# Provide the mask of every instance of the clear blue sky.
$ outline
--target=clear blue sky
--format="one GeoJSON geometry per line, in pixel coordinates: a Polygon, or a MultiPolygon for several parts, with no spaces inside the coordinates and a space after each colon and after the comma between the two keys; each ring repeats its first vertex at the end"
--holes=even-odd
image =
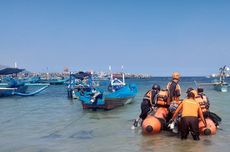
{"type": "Polygon", "coordinates": [[[64,67],[69,67],[70,70],[84,70],[93,69],[97,71],[108,71],[108,66],[112,65],[113,69],[118,71],[123,64],[126,72],[137,73],[147,73],[156,76],[170,76],[172,71],[179,71],[184,75],[206,75],[217,72],[219,67],[225,65],[230,65],[230,0],[134,0],[0,0],[0,52],[1,56],[0,64],[7,65],[14,65],[15,60],[19,67],[27,69],[31,71],[46,71],[47,67],[49,71],[62,71],[64,67]]]}

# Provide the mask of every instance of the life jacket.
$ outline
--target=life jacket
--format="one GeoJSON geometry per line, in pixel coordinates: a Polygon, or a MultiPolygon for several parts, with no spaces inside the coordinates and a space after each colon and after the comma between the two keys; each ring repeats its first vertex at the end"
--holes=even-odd
{"type": "Polygon", "coordinates": [[[198,110],[200,107],[198,103],[199,102],[194,101],[196,100],[190,99],[184,99],[182,103],[181,102],[182,106],[182,117],[189,116],[199,117],[198,116],[198,110]]]}
{"type": "Polygon", "coordinates": [[[143,98],[143,100],[146,99],[144,100],[149,100],[149,102],[152,106],[154,103],[153,103],[155,95],[157,94],[156,90],[150,90],[146,92],[143,98]]]}
{"type": "Polygon", "coordinates": [[[201,94],[202,97],[204,102],[208,103],[209,105],[208,101],[209,103],[207,96],[205,94],[201,94]]]}
{"type": "Polygon", "coordinates": [[[145,99],[151,100],[153,92],[152,94],[152,90],[150,90],[145,93],[144,98],[145,99]]]}
{"type": "Polygon", "coordinates": [[[167,84],[167,88],[169,93],[169,98],[170,102],[173,101],[179,101],[180,99],[179,98],[181,94],[181,89],[179,84],[177,83],[179,82],[176,82],[172,80],[172,81],[167,84]]]}
{"type": "Polygon", "coordinates": [[[208,105],[207,97],[205,95],[203,96],[199,94],[200,95],[196,96],[195,100],[197,101],[197,104],[198,102],[201,108],[202,112],[204,112],[208,111],[209,108],[208,105]]]}
{"type": "Polygon", "coordinates": [[[169,106],[168,101],[168,99],[169,95],[168,90],[160,90],[158,94],[157,93],[157,97],[156,101],[155,101],[157,106],[169,107],[167,106],[169,106]]]}

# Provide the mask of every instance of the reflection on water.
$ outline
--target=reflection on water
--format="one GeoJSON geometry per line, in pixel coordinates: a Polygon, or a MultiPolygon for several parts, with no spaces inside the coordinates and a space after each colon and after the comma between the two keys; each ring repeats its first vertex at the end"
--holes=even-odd
{"type": "MultiPolygon", "coordinates": [[[[169,79],[167,78],[156,78],[147,80],[126,80],[135,82],[138,86],[139,92],[135,99],[135,103],[109,111],[99,110],[95,112],[90,110],[82,110],[81,103],[77,100],[68,100],[65,88],[64,86],[52,86],[40,95],[26,98],[19,97],[7,98],[0,98],[0,147],[0,151],[35,152],[50,152],[67,151],[73,152],[77,151],[82,152],[114,152],[173,152],[185,152],[183,151],[198,152],[204,151],[213,152],[220,151],[222,152],[229,151],[230,135],[230,120],[228,107],[230,107],[230,92],[224,93],[214,91],[211,87],[206,88],[206,92],[209,97],[211,104],[211,110],[221,116],[223,121],[221,125],[222,130],[219,130],[215,136],[201,136],[201,141],[193,141],[190,135],[188,140],[181,141],[179,137],[169,132],[165,132],[152,136],[143,136],[140,129],[131,130],[132,120],[138,117],[140,110],[140,103],[145,92],[151,87],[153,83],[158,83],[162,86],[166,85],[169,79]]],[[[192,80],[197,79],[201,82],[210,81],[203,78],[187,78],[181,81],[182,89],[185,90],[189,87],[196,87],[192,80]]],[[[183,97],[185,93],[183,90],[183,97]]]]}

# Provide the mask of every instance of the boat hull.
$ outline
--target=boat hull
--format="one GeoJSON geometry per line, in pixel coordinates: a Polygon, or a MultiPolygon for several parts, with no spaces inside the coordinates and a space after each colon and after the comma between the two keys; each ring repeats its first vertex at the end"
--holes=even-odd
{"type": "Polygon", "coordinates": [[[219,85],[214,85],[214,89],[218,91],[224,92],[228,92],[228,84],[217,84],[219,85]]]}
{"type": "Polygon", "coordinates": [[[83,109],[103,109],[108,110],[113,109],[117,107],[123,106],[132,102],[137,93],[137,87],[132,85],[129,85],[124,88],[119,90],[115,92],[104,95],[101,93],[93,102],[92,99],[92,95],[89,95],[91,94],[86,92],[82,95],[80,92],[76,93],[76,96],[79,96],[79,100],[81,100],[83,109]]]}
{"type": "Polygon", "coordinates": [[[153,116],[150,114],[146,117],[142,123],[142,132],[145,134],[156,134],[158,133],[166,127],[166,117],[167,117],[169,113],[167,109],[168,108],[159,107],[161,108],[158,108],[155,112],[153,116]]]}
{"type": "Polygon", "coordinates": [[[51,85],[62,85],[67,81],[65,80],[38,80],[37,83],[49,83],[51,85]]]}
{"type": "Polygon", "coordinates": [[[118,99],[120,98],[114,99],[104,99],[104,102],[106,103],[102,104],[86,103],[83,101],[82,100],[82,105],[83,109],[100,109],[109,110],[113,109],[117,107],[123,106],[132,102],[134,97],[130,97],[132,98],[122,98],[118,99]]]}
{"type": "MultiPolygon", "coordinates": [[[[165,130],[167,126],[166,125],[166,118],[168,114],[168,112],[166,108],[158,108],[154,114],[155,115],[150,114],[146,117],[142,123],[142,133],[145,134],[153,135],[158,133],[162,130],[165,130]]],[[[215,135],[217,131],[217,128],[213,121],[209,118],[206,118],[207,127],[206,128],[201,120],[199,120],[199,133],[202,135],[215,135]]],[[[181,122],[178,122],[178,129],[181,130],[181,122]]]]}
{"type": "Polygon", "coordinates": [[[213,121],[209,118],[204,119],[206,120],[207,126],[206,128],[201,120],[199,122],[199,131],[201,135],[215,135],[217,130],[216,126],[213,121]]]}
{"type": "Polygon", "coordinates": [[[10,96],[14,95],[15,92],[25,93],[28,88],[28,86],[21,86],[17,88],[10,88],[0,89],[0,97],[10,96]]]}

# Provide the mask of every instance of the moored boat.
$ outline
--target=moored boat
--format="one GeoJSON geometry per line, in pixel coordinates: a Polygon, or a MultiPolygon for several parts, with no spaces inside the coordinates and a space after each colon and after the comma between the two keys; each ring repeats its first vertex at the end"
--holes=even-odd
{"type": "Polygon", "coordinates": [[[46,89],[49,85],[50,84],[38,84],[40,85],[27,83],[26,82],[22,80],[18,80],[17,77],[17,73],[24,71],[24,69],[12,68],[5,68],[0,70],[0,75],[4,75],[5,77],[2,78],[0,85],[0,97],[9,96],[17,95],[20,96],[31,96],[37,94],[46,89]],[[31,92],[27,92],[28,86],[43,86],[43,87],[35,91],[31,92]],[[5,76],[7,75],[15,75],[13,76],[5,76]]]}
{"type": "Polygon", "coordinates": [[[214,84],[214,89],[221,92],[228,92],[228,90],[229,84],[225,82],[221,82],[223,83],[218,83],[214,84]]]}
{"type": "Polygon", "coordinates": [[[95,93],[89,92],[83,92],[83,94],[80,94],[80,95],[79,99],[81,100],[83,108],[86,109],[103,109],[108,110],[121,106],[128,104],[132,102],[137,93],[137,86],[133,84],[129,85],[126,85],[122,88],[114,92],[106,94],[105,92],[96,89],[95,93]]]}
{"type": "Polygon", "coordinates": [[[108,110],[121,106],[131,103],[136,95],[138,90],[137,91],[137,86],[134,84],[126,84],[124,78],[124,74],[122,82],[119,78],[115,78],[111,75],[110,83],[106,90],[98,87],[94,81],[93,75],[90,73],[83,72],[79,72],[76,74],[72,74],[71,73],[68,88],[67,86],[68,96],[71,98],[77,98],[81,101],[83,109],[103,109],[108,110]]]}
{"type": "Polygon", "coordinates": [[[35,82],[40,83],[49,83],[51,85],[63,85],[68,79],[62,77],[58,77],[44,78],[39,77],[39,79],[35,82]]]}
{"type": "Polygon", "coordinates": [[[91,92],[91,90],[93,86],[93,82],[92,77],[93,77],[91,73],[85,72],[79,71],[81,72],[74,73],[70,73],[69,80],[67,82],[67,89],[68,97],[72,99],[79,99],[80,95],[84,92],[91,92]]]}
{"type": "Polygon", "coordinates": [[[219,69],[220,73],[218,74],[219,80],[216,80],[216,78],[213,82],[209,83],[197,83],[195,80],[195,84],[198,86],[213,86],[216,91],[224,92],[228,92],[229,85],[228,82],[225,81],[226,75],[227,75],[227,71],[229,71],[229,69],[226,65],[224,66],[219,69]]]}

